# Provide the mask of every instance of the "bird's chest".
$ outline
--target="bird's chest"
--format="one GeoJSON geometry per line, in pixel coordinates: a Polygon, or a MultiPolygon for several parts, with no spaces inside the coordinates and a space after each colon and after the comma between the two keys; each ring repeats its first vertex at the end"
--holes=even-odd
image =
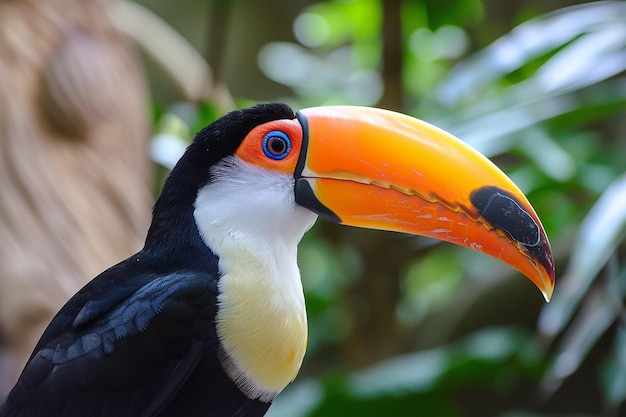
{"type": "Polygon", "coordinates": [[[216,323],[218,335],[221,343],[220,362],[226,372],[244,394],[250,398],[268,401],[272,399],[295,378],[299,370],[305,353],[307,341],[307,319],[299,272],[296,265],[277,261],[275,256],[267,257],[238,247],[223,254],[219,265],[222,273],[219,284],[218,310],[216,323]]]}

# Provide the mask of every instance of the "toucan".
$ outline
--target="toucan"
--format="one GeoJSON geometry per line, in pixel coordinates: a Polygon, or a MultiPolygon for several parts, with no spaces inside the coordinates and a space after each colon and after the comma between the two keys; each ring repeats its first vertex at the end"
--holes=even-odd
{"type": "Polygon", "coordinates": [[[47,327],[13,389],[0,405],[0,417],[156,417],[263,416],[277,395],[297,376],[307,346],[307,320],[302,283],[296,260],[298,242],[319,217],[347,225],[425,235],[473,249],[497,257],[526,275],[549,300],[554,286],[554,266],[548,239],[535,211],[519,188],[488,159],[446,132],[413,117],[381,109],[346,106],[314,107],[295,112],[285,104],[270,103],[228,113],[199,132],[169,175],[154,206],[152,220],[143,249],[94,278],[68,301],[47,327]]]}

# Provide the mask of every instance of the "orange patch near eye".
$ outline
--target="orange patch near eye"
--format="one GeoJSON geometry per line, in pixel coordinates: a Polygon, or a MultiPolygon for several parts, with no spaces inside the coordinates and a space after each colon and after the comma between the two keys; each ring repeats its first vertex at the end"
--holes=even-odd
{"type": "Polygon", "coordinates": [[[234,154],[249,163],[268,169],[290,174],[294,173],[302,145],[302,139],[303,135],[302,128],[297,119],[291,120],[278,120],[265,123],[256,127],[248,133],[234,154]],[[289,139],[291,146],[289,153],[281,159],[274,159],[268,156],[263,149],[263,144],[265,136],[269,133],[275,131],[279,131],[284,133],[289,139]]]}

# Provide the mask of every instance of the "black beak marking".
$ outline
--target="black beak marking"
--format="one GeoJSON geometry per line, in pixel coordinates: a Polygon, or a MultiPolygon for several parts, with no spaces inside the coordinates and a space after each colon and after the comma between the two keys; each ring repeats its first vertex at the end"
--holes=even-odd
{"type": "Polygon", "coordinates": [[[299,157],[294,174],[295,183],[294,186],[295,200],[297,204],[310,210],[325,219],[337,223],[342,223],[340,217],[327,207],[320,202],[313,191],[307,178],[301,176],[305,166],[309,139],[309,132],[308,121],[305,115],[297,111],[296,116],[302,127],[303,135],[301,149],[299,157]]]}
{"type": "Polygon", "coordinates": [[[325,219],[337,223],[342,223],[341,218],[331,210],[321,203],[313,191],[309,182],[306,178],[295,178],[295,200],[297,204],[310,210],[325,219]]]}
{"type": "Polygon", "coordinates": [[[494,186],[486,186],[473,191],[470,197],[470,200],[484,218],[494,227],[507,233],[511,238],[527,247],[533,247],[539,245],[541,240],[540,228],[535,221],[508,192],[494,186]]]}
{"type": "MultiPolygon", "coordinates": [[[[506,191],[494,186],[485,186],[472,192],[470,200],[484,218],[494,227],[505,232],[514,240],[522,244],[527,253],[548,271],[554,271],[554,267],[550,252],[550,248],[546,238],[541,232],[539,226],[526,210],[519,204],[517,200],[506,191]]],[[[555,280],[552,272],[551,279],[555,280]]]]}

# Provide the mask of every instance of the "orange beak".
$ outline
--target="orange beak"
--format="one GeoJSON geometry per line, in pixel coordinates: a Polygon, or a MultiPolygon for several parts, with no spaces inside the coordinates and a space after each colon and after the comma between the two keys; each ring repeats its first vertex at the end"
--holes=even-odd
{"type": "Polygon", "coordinates": [[[554,286],[554,265],[549,242],[537,214],[519,188],[488,159],[452,135],[418,119],[385,110],[361,107],[315,107],[297,112],[304,134],[302,148],[295,174],[296,202],[325,218],[346,225],[402,232],[430,237],[470,248],[497,258],[517,269],[533,281],[549,302],[554,286]]]}

